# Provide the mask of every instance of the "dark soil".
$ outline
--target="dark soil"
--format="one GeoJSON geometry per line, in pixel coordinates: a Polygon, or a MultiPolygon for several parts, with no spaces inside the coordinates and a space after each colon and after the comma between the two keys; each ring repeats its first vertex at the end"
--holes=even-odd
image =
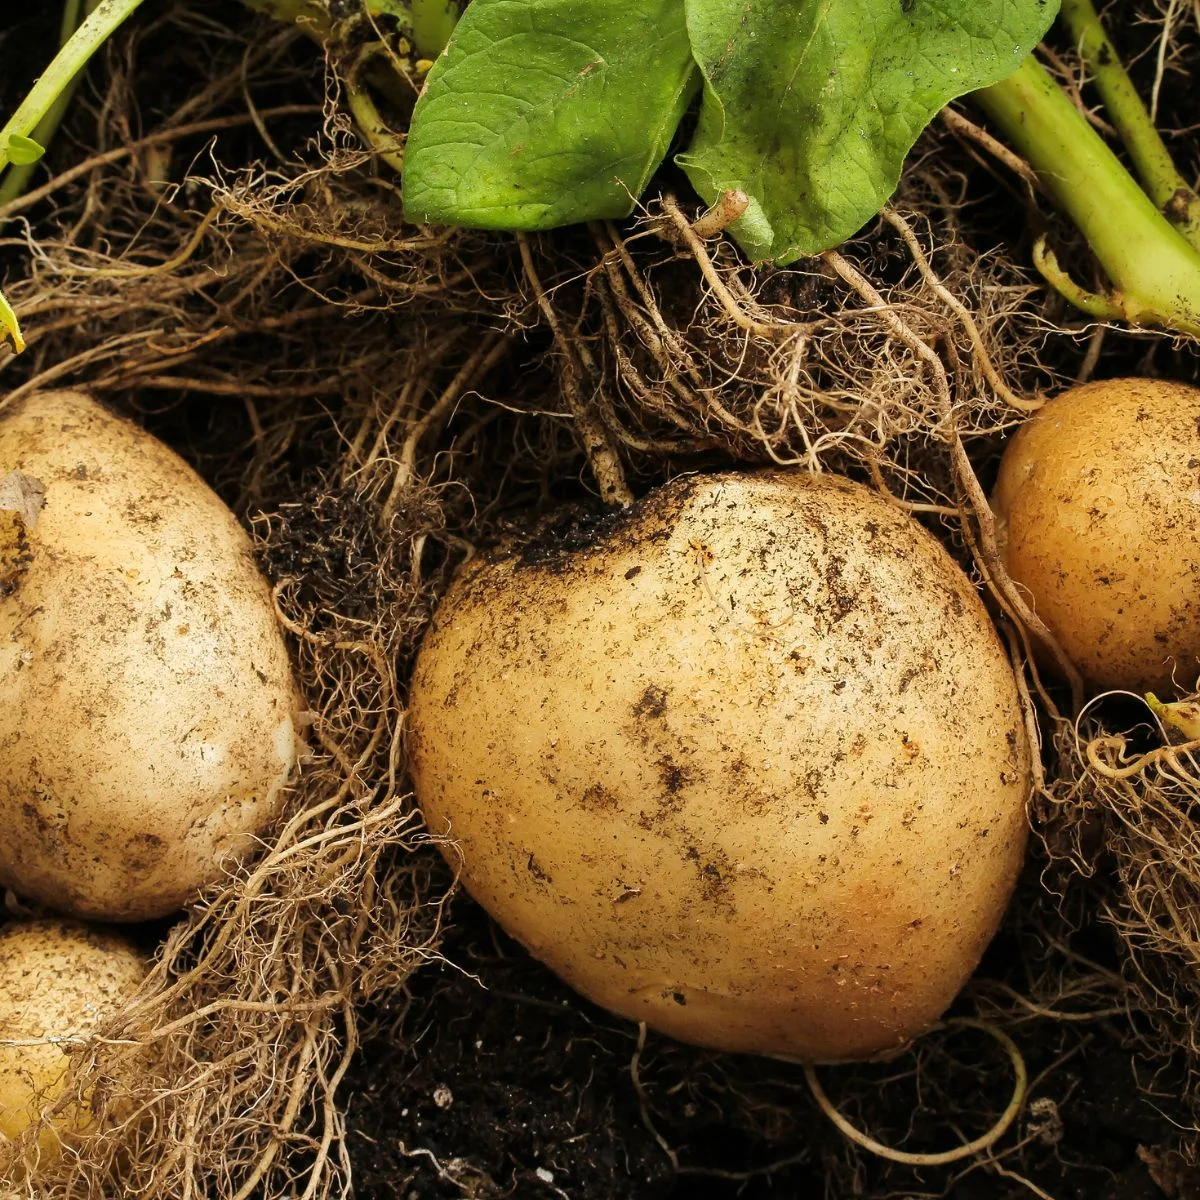
{"type": "MultiPolygon", "coordinates": [[[[456,1196],[628,1200],[883,1196],[964,1200],[1026,1200],[1037,1191],[980,1164],[920,1170],[891,1167],[852,1151],[814,1106],[800,1069],[771,1061],[711,1053],[650,1034],[637,1067],[646,1103],[643,1108],[632,1074],[638,1028],[582,1001],[494,926],[464,895],[455,901],[444,949],[446,960],[414,976],[405,1012],[365,1048],[345,1085],[356,1196],[360,1199],[447,1200],[456,1196]],[[658,1138],[675,1152],[677,1170],[658,1138]]],[[[1025,1115],[1000,1145],[1001,1165],[1057,1200],[1154,1200],[1200,1196],[1200,1176],[1183,1168],[1169,1150],[1184,1115],[1169,1071],[1157,1077],[1130,1049],[1125,1024],[1101,1020],[1087,1023],[1033,1022],[1013,1030],[1034,1081],[1025,1115]]],[[[862,1128],[909,1149],[938,1150],[982,1132],[1007,1100],[1011,1083],[1005,1062],[976,1036],[954,1035],[924,1064],[919,1082],[905,1064],[854,1069],[856,1095],[837,1090],[846,1077],[834,1068],[822,1072],[827,1091],[862,1128]],[[885,1128],[899,1113],[909,1114],[909,1133],[885,1128]]],[[[1016,942],[1003,934],[988,954],[981,976],[1020,976],[1016,942]]]]}

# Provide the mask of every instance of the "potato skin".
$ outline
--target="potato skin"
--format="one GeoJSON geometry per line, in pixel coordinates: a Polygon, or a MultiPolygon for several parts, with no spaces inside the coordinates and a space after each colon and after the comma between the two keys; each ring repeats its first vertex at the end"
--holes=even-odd
{"type": "Polygon", "coordinates": [[[75,916],[134,922],[174,912],[253,844],[254,834],[275,816],[296,757],[296,697],[288,656],[249,539],[225,505],[187,465],[158,441],[78,392],[36,394],[0,416],[0,475],[16,468],[44,483],[46,504],[35,527],[5,549],[10,587],[0,604],[0,879],[24,897],[75,916]]]}
{"type": "MultiPolygon", "coordinates": [[[[149,967],[140,952],[124,938],[67,920],[18,921],[0,928],[0,1041],[85,1035],[97,1029],[140,984],[149,967]]],[[[0,1045],[0,1136],[15,1139],[63,1095],[67,1084],[68,1057],[65,1049],[49,1044],[7,1047],[0,1045]]],[[[88,1108],[73,1107],[65,1109],[37,1138],[41,1158],[58,1153],[60,1137],[83,1131],[93,1119],[88,1108]]]]}
{"type": "Polygon", "coordinates": [[[861,1059],[896,1050],[938,1018],[967,979],[1000,920],[1023,857],[1029,754],[1010,665],[974,588],[932,536],[877,496],[848,480],[791,473],[681,477],[582,539],[510,551],[467,566],[440,607],[415,665],[409,716],[414,787],[430,831],[456,839],[444,851],[472,895],[536,956],[594,1002],[680,1039],[716,1048],[822,1061],[861,1059]]]}
{"type": "Polygon", "coordinates": [[[1083,385],[1058,395],[1021,427],[1005,449],[993,499],[1002,554],[1011,577],[1026,590],[1035,608],[1083,676],[1105,688],[1169,689],[1174,674],[1182,688],[1191,689],[1200,668],[1200,389],[1153,379],[1119,379],[1083,385]]]}

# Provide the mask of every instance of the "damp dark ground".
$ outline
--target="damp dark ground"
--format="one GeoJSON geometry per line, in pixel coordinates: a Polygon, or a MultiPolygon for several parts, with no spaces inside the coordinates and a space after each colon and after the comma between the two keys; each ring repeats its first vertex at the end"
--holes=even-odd
{"type": "MultiPolygon", "coordinates": [[[[996,1158],[918,1170],[891,1166],[852,1150],[815,1107],[799,1068],[766,1060],[710,1053],[650,1034],[638,1056],[638,1028],[582,1001],[498,930],[469,898],[455,901],[442,962],[415,975],[405,1008],[366,1045],[345,1085],[355,1193],[360,1200],[510,1197],[532,1200],[709,1200],[802,1197],[948,1197],[952,1200],[1159,1200],[1200,1196],[1200,1177],[1174,1154],[1183,1085],[1168,1064],[1146,1062],[1131,1049],[1126,1021],[1035,1021],[1010,1028],[1034,1080],[1024,1115],[996,1148],[996,1158]]],[[[883,1140],[924,1151],[940,1150],[982,1133],[1006,1104],[1012,1085],[1006,1058],[978,1034],[944,1036],[914,1077],[911,1058],[880,1067],[823,1070],[825,1088],[855,1121],[883,1140]],[[893,1127],[902,1112],[908,1129],[893,1127]]],[[[1021,972],[1016,943],[1005,932],[990,951],[980,975],[1017,979],[1021,972]]],[[[1103,935],[1086,948],[1103,955],[1103,935]]]]}

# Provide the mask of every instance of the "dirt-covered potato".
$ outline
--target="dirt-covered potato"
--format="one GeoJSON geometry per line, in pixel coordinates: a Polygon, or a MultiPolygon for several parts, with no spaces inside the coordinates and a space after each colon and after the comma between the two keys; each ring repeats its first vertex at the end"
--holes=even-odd
{"type": "Polygon", "coordinates": [[[416,793],[431,831],[455,839],[445,850],[471,893],[538,957],[593,1001],[679,1038],[719,1048],[821,1060],[857,1059],[898,1048],[940,1016],[970,974],[1001,918],[1022,858],[1029,773],[1027,745],[1010,665],[973,586],[932,536],[872,492],[840,478],[766,474],[680,477],[631,510],[469,565],[451,588],[420,651],[411,693],[411,745],[416,793]]]}
{"type": "Polygon", "coordinates": [[[296,757],[295,695],[288,655],[276,623],[268,585],[257,569],[249,539],[223,503],[185,463],[152,437],[77,392],[35,394],[0,415],[0,475],[14,471],[44,487],[44,505],[33,526],[6,513],[0,598],[0,881],[25,897],[74,915],[111,920],[137,920],[170,913],[221,873],[224,862],[250,850],[256,832],[275,815],[296,757]]]}
{"type": "Polygon", "coordinates": [[[0,1141],[16,1138],[47,1112],[50,1122],[37,1138],[40,1156],[56,1154],[62,1137],[84,1130],[94,1119],[90,1107],[72,1102],[53,1112],[67,1088],[70,1046],[60,1040],[85,1037],[116,1011],[144,978],[148,966],[139,951],[123,938],[66,920],[15,922],[0,928],[0,1141]]]}
{"type": "Polygon", "coordinates": [[[1200,389],[1157,380],[1131,378],[1092,383],[1060,394],[1023,425],[1005,449],[993,500],[1002,550],[1008,570],[1082,674],[1100,686],[1141,690],[1169,688],[1173,677],[1184,690],[1191,690],[1200,669],[1200,389]]]}

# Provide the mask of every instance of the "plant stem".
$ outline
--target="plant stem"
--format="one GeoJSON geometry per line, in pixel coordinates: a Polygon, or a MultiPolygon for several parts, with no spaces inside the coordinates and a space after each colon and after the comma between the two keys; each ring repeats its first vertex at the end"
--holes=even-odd
{"type": "MultiPolygon", "coordinates": [[[[95,52],[139,5],[142,0],[100,0],[93,11],[65,40],[58,53],[13,115],[0,129],[0,174],[10,163],[9,148],[12,137],[28,138],[46,124],[52,133],[60,120],[74,80],[95,52]]],[[[25,345],[15,312],[0,294],[0,342],[9,338],[16,353],[22,353],[25,345]]],[[[69,3],[63,22],[64,29],[78,17],[78,5],[69,3]]],[[[18,179],[16,194],[23,188],[25,180],[18,179]]]]}
{"type": "Polygon", "coordinates": [[[1009,79],[973,94],[975,99],[1034,168],[1045,187],[1083,233],[1115,289],[1109,300],[1127,321],[1138,325],[1163,327],[1200,337],[1200,253],[1161,213],[1063,91],[1031,55],[1009,79]]]}
{"type": "Polygon", "coordinates": [[[0,171],[9,163],[8,146],[11,136],[29,137],[96,51],[143,0],[101,0],[98,5],[63,46],[13,115],[0,130],[0,171]]]}
{"type": "MultiPolygon", "coordinates": [[[[328,7],[319,0],[241,0],[245,6],[282,23],[294,25],[337,61],[346,53],[355,53],[364,45],[384,45],[376,38],[397,33],[401,57],[407,60],[413,32],[413,18],[409,0],[364,0],[355,6],[350,16],[332,21],[328,7]]],[[[411,107],[417,89],[396,55],[373,57],[364,72],[364,81],[400,108],[411,107]]]]}
{"type": "Polygon", "coordinates": [[[453,0],[411,0],[411,11],[414,47],[421,58],[434,59],[442,52],[449,40],[459,16],[457,7],[453,0]]]}
{"type": "Polygon", "coordinates": [[[403,138],[392,131],[380,113],[367,88],[363,86],[360,80],[364,67],[377,57],[386,55],[386,50],[378,43],[365,45],[348,74],[346,81],[346,100],[361,135],[381,159],[399,174],[403,169],[403,138]]]}
{"type": "MultiPolygon", "coordinates": [[[[64,117],[78,82],[76,77],[59,95],[32,133],[32,138],[44,148],[48,147],[64,117]]],[[[36,164],[12,165],[0,183],[0,209],[23,194],[36,168],[36,164]]],[[[82,10],[82,0],[66,0],[60,30],[59,46],[65,45],[78,27],[82,10]]]]}
{"type": "Polygon", "coordinates": [[[314,0],[242,0],[245,6],[284,24],[298,24],[309,37],[320,44],[330,33],[330,21],[328,13],[324,6],[314,0]]]}
{"type": "Polygon", "coordinates": [[[1151,199],[1196,247],[1200,250],[1200,197],[1179,172],[1168,149],[1103,27],[1091,0],[1062,0],[1060,14],[1075,40],[1079,53],[1090,71],[1107,113],[1117,130],[1151,199]]]}

